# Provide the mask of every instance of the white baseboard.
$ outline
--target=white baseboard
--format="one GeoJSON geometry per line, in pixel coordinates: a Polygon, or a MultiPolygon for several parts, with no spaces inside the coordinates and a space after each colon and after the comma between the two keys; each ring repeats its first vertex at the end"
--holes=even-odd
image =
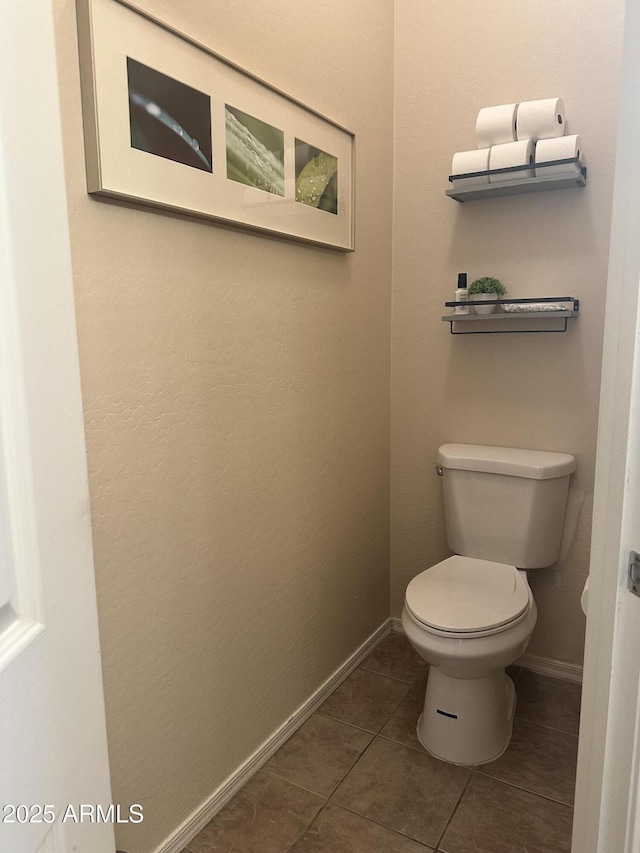
{"type": "Polygon", "coordinates": [[[392,629],[392,620],[386,620],[325,682],[285,723],[281,726],[208,798],[163,842],[157,847],[154,853],[179,853],[200,831],[249,779],[308,718],[355,668],[360,664],[373,649],[392,629]]]}
{"type": "MultiPolygon", "coordinates": [[[[526,653],[515,661],[514,665],[539,673],[568,680],[579,683],[582,683],[582,675],[583,671],[581,666],[576,665],[537,655],[526,653]]],[[[395,632],[403,633],[403,628],[401,619],[391,617],[391,630],[395,632]]]]}
{"type": "Polygon", "coordinates": [[[576,665],[533,654],[525,653],[522,657],[517,660],[514,665],[518,666],[531,671],[580,683],[582,682],[583,670],[581,666],[576,665]]]}

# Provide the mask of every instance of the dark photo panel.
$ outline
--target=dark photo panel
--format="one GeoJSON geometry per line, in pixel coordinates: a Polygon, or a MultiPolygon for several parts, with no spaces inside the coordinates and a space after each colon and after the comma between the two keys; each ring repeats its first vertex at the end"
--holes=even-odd
{"type": "Polygon", "coordinates": [[[227,165],[227,178],[231,180],[284,197],[284,132],[246,113],[227,104],[225,108],[227,165]]]}
{"type": "Polygon", "coordinates": [[[295,147],[296,201],[303,204],[334,214],[338,214],[338,158],[325,152],[318,148],[296,138],[295,147]]]}
{"type": "Polygon", "coordinates": [[[208,172],[213,172],[211,130],[210,96],[134,60],[127,56],[128,86],[131,146],[139,150],[208,172]]]}

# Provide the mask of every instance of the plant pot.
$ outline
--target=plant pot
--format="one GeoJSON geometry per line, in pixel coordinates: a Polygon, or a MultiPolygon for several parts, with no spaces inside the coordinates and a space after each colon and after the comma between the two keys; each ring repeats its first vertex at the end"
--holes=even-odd
{"type": "MultiPolygon", "coordinates": [[[[472,301],[492,301],[498,298],[498,294],[493,292],[491,293],[485,293],[473,294],[468,298],[472,301]]],[[[496,305],[475,305],[470,307],[475,310],[475,313],[481,315],[491,314],[495,311],[496,305]]]]}

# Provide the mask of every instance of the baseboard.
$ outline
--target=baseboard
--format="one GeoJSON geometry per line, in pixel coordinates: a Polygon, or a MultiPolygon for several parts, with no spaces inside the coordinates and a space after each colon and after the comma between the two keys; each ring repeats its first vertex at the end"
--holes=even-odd
{"type": "Polygon", "coordinates": [[[516,661],[514,665],[534,672],[564,679],[579,683],[582,683],[583,667],[576,665],[533,654],[526,653],[516,661]]]}
{"type": "MultiPolygon", "coordinates": [[[[576,665],[533,654],[526,653],[513,664],[538,673],[569,680],[574,682],[581,683],[583,670],[581,666],[576,665]]],[[[395,632],[403,633],[403,628],[401,619],[391,617],[391,630],[395,632]]]]}
{"type": "Polygon", "coordinates": [[[388,619],[364,642],[284,724],[279,728],[208,798],[163,842],[155,849],[154,853],[179,853],[200,831],[249,779],[308,718],[355,668],[360,664],[373,649],[392,629],[392,620],[388,619]]]}

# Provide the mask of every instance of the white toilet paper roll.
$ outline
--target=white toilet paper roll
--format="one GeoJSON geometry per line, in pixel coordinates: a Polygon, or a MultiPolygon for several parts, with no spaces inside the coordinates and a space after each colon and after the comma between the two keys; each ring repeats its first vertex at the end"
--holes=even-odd
{"type": "MultiPolygon", "coordinates": [[[[490,148],[459,152],[455,153],[453,157],[451,176],[457,175],[485,171],[489,170],[489,158],[490,148]]],[[[452,187],[457,188],[481,185],[485,185],[489,183],[489,177],[487,175],[470,178],[459,178],[452,181],[452,187]]]]}
{"type": "Polygon", "coordinates": [[[535,171],[533,167],[535,147],[532,140],[523,140],[515,142],[493,146],[490,150],[489,164],[491,170],[508,168],[510,167],[531,165],[530,169],[522,169],[512,172],[501,173],[490,176],[490,183],[498,183],[511,180],[517,180],[534,177],[535,171]]]}
{"type": "Polygon", "coordinates": [[[566,126],[564,104],[562,98],[551,98],[547,99],[523,102],[518,105],[516,128],[518,140],[531,139],[535,142],[541,139],[560,137],[564,135],[566,126]]]}
{"type": "Polygon", "coordinates": [[[542,139],[537,142],[535,151],[536,177],[561,174],[580,174],[580,167],[576,164],[562,164],[540,167],[536,164],[572,158],[581,158],[581,140],[579,134],[551,139],[542,139]]]}
{"type": "Polygon", "coordinates": [[[518,107],[516,103],[483,108],[479,111],[476,124],[476,132],[478,148],[483,149],[496,145],[516,141],[516,116],[518,107]]]}

